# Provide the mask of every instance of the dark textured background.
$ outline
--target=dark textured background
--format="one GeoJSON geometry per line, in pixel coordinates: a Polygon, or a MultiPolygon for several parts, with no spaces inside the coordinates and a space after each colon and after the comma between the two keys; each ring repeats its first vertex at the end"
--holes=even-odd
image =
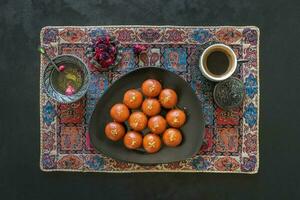
{"type": "Polygon", "coordinates": [[[300,1],[268,1],[238,0],[206,1],[186,0],[161,1],[155,0],[144,1],[132,0],[124,1],[110,0],[76,1],[66,0],[62,1],[12,0],[0,0],[0,84],[1,88],[0,99],[1,112],[0,129],[0,199],[57,199],[61,198],[72,199],[114,199],[190,199],[300,199],[299,173],[300,169],[299,158],[300,150],[299,107],[300,78],[299,51],[300,1]],[[39,43],[39,32],[42,27],[48,25],[113,25],[116,24],[179,25],[257,25],[261,31],[260,65],[261,71],[260,153],[260,167],[258,175],[220,174],[99,174],[67,173],[44,173],[39,170],[39,56],[35,49],[39,43]]]}

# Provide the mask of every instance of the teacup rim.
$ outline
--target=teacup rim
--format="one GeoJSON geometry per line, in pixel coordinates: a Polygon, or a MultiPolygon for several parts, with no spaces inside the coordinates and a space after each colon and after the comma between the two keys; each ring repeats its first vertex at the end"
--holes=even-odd
{"type": "Polygon", "coordinates": [[[237,67],[237,59],[236,55],[231,47],[222,43],[217,43],[209,46],[202,52],[199,63],[199,67],[202,74],[207,78],[212,81],[216,81],[216,82],[225,80],[226,79],[230,77],[235,71],[237,67]],[[204,55],[212,48],[214,48],[218,47],[224,48],[230,52],[231,56],[233,56],[233,61],[234,59],[233,65],[230,70],[231,71],[225,72],[227,73],[219,77],[213,76],[208,73],[207,72],[203,64],[204,55]]]}

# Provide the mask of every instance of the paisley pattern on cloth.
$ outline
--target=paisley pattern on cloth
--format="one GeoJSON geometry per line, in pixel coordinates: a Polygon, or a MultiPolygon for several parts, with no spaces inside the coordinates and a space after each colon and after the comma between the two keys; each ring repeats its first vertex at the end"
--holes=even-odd
{"type": "MultiPolygon", "coordinates": [[[[52,56],[63,54],[71,54],[79,56],[91,68],[91,81],[87,94],[80,101],[70,104],[60,104],[50,99],[46,94],[41,84],[40,91],[41,153],[40,166],[43,171],[111,172],[148,172],[152,171],[161,172],[173,171],[178,172],[203,172],[226,173],[257,173],[259,165],[259,135],[258,131],[259,113],[259,28],[250,26],[246,27],[207,27],[137,26],[67,27],[44,27],[41,31],[41,43],[52,56]],[[203,144],[196,156],[183,161],[165,164],[146,166],[122,162],[105,156],[96,151],[91,144],[88,129],[88,124],[96,103],[108,87],[121,76],[139,67],[146,67],[149,66],[162,67],[178,74],[189,83],[202,103],[205,122],[205,131],[203,144]],[[232,47],[238,58],[247,61],[239,64],[238,69],[233,76],[243,80],[246,95],[243,104],[238,108],[231,111],[225,111],[216,106],[213,100],[213,92],[214,84],[203,77],[198,67],[199,59],[202,51],[209,45],[215,43],[224,43],[232,47]],[[106,72],[98,72],[90,64],[84,54],[88,44],[99,36],[107,33],[111,34],[120,42],[122,49],[122,61],[113,69],[106,72]],[[138,56],[133,54],[133,44],[146,44],[149,48],[138,56]]],[[[41,74],[47,63],[45,58],[41,56],[41,74]]]]}

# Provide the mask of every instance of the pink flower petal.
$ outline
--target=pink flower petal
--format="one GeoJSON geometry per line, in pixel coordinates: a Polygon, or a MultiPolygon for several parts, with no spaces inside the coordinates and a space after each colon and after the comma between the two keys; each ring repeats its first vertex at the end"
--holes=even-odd
{"type": "Polygon", "coordinates": [[[58,67],[59,71],[62,71],[60,72],[64,71],[65,67],[64,65],[61,65],[58,67]]]}
{"type": "Polygon", "coordinates": [[[75,92],[75,90],[73,86],[69,85],[68,86],[65,92],[66,95],[69,96],[73,95],[75,92]]]}

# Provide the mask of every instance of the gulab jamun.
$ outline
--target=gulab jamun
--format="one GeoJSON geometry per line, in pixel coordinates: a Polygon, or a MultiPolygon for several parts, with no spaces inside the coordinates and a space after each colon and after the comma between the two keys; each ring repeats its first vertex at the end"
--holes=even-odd
{"type": "Polygon", "coordinates": [[[142,103],[143,99],[143,96],[141,92],[135,89],[131,89],[127,91],[126,90],[126,94],[125,92],[123,99],[123,102],[127,107],[131,109],[135,109],[139,108],[142,103]]]}
{"type": "Polygon", "coordinates": [[[125,130],[124,126],[119,123],[115,122],[112,122],[108,123],[105,127],[105,133],[107,137],[108,138],[113,141],[117,141],[121,139],[124,135],[125,134],[125,130]]]}
{"type": "Polygon", "coordinates": [[[164,144],[170,147],[175,147],[179,145],[181,143],[182,139],[182,135],[180,131],[180,130],[173,128],[169,128],[163,133],[163,137],[162,137],[164,144]]]}
{"type": "Polygon", "coordinates": [[[137,149],[137,148],[141,147],[143,138],[142,139],[142,135],[140,133],[133,131],[128,131],[125,135],[123,140],[125,147],[127,147],[129,149],[137,149]]]}
{"type": "Polygon", "coordinates": [[[143,112],[137,111],[135,112],[133,112],[130,116],[128,121],[129,123],[129,125],[133,130],[138,131],[142,131],[147,125],[147,117],[143,112]]]}
{"type": "Polygon", "coordinates": [[[164,132],[166,130],[167,124],[166,120],[162,117],[162,116],[159,115],[151,117],[148,121],[148,126],[152,133],[156,134],[160,134],[164,132]]]}
{"type": "Polygon", "coordinates": [[[155,134],[151,133],[147,134],[143,139],[143,146],[145,150],[149,153],[154,153],[160,150],[161,146],[161,141],[160,137],[155,134]]]}
{"type": "Polygon", "coordinates": [[[130,113],[128,107],[126,105],[119,103],[120,104],[116,104],[111,108],[110,113],[111,117],[117,122],[123,122],[127,120],[129,116],[130,113]]]}
{"type": "Polygon", "coordinates": [[[160,104],[158,100],[153,98],[148,98],[144,100],[142,106],[142,110],[145,114],[149,116],[153,116],[159,114],[161,110],[161,108],[160,104]]]}
{"type": "Polygon", "coordinates": [[[178,109],[175,109],[171,110],[167,113],[166,118],[167,122],[170,126],[175,128],[179,128],[184,124],[186,120],[186,116],[184,112],[182,110],[178,109]]]}
{"type": "Polygon", "coordinates": [[[149,80],[144,81],[142,85],[142,91],[145,96],[150,97],[155,97],[159,95],[162,89],[162,87],[159,81],[158,81],[154,79],[147,79],[149,80]]]}
{"type": "Polygon", "coordinates": [[[159,96],[159,100],[161,104],[164,108],[170,109],[174,107],[177,103],[177,95],[175,91],[171,89],[163,89],[160,94],[159,96]]]}

